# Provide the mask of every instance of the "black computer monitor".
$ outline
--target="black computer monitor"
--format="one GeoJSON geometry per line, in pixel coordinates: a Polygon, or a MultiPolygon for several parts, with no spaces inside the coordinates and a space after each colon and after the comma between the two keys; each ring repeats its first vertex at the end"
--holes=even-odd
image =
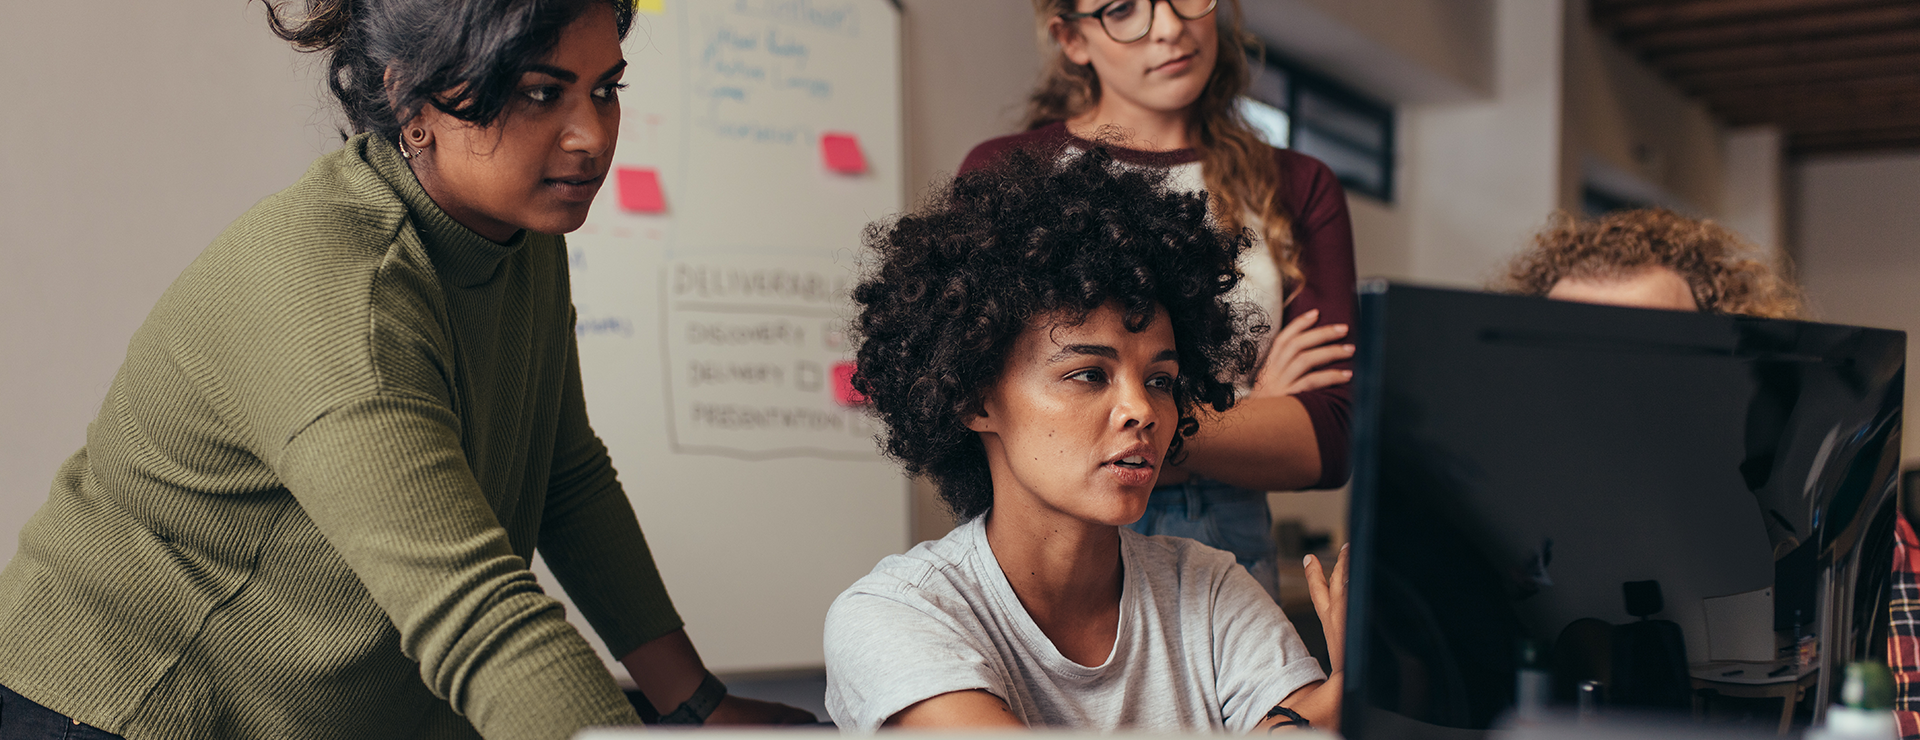
{"type": "Polygon", "coordinates": [[[1355,393],[1352,552],[1343,733],[1357,740],[1475,737],[1513,713],[1523,686],[1542,703],[1570,708],[1586,690],[1604,709],[1666,710],[1683,719],[1720,696],[1784,696],[1787,721],[1796,702],[1819,711],[1834,700],[1839,665],[1883,653],[1900,442],[1905,337],[1901,331],[1612,307],[1370,282],[1362,286],[1355,393]]]}

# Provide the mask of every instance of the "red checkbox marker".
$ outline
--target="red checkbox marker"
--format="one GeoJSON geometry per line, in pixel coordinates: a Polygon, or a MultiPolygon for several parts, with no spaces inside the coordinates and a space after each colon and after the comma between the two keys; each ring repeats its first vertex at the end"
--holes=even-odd
{"type": "Polygon", "coordinates": [[[834,395],[835,401],[841,405],[850,407],[863,405],[868,402],[866,397],[853,387],[852,380],[856,372],[856,364],[843,361],[834,364],[831,369],[831,383],[834,395]]]}
{"type": "Polygon", "coordinates": [[[844,174],[860,174],[867,171],[867,163],[862,153],[856,136],[850,133],[831,132],[823,134],[821,141],[821,148],[826,167],[833,172],[844,174]]]}

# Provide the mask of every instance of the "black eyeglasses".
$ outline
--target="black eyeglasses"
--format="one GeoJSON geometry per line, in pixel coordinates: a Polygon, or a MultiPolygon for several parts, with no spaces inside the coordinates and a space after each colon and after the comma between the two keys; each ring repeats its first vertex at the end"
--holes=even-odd
{"type": "Polygon", "coordinates": [[[1097,18],[1108,36],[1118,43],[1131,43],[1145,37],[1151,29],[1156,4],[1165,1],[1172,12],[1178,17],[1185,20],[1195,20],[1205,17],[1214,11],[1218,0],[1114,0],[1090,12],[1072,12],[1060,14],[1060,18],[1067,21],[1075,21],[1087,18],[1097,18]]]}

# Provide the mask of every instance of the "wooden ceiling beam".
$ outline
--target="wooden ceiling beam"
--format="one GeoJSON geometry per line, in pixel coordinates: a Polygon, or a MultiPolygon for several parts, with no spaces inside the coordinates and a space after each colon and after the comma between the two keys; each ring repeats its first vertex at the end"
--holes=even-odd
{"type": "Polygon", "coordinates": [[[1920,127],[1910,127],[1787,135],[1787,147],[1790,153],[1801,156],[1812,154],[1850,152],[1920,149],[1920,127]]]}
{"type": "Polygon", "coordinates": [[[1866,110],[1907,106],[1920,102],[1920,69],[1900,76],[1822,83],[1784,85],[1769,87],[1705,91],[1699,95],[1711,106],[1776,108],[1818,106],[1843,106],[1866,110]]]}
{"type": "Polygon", "coordinates": [[[1887,110],[1855,113],[1836,109],[1807,108],[1786,110],[1774,109],[1729,109],[1721,112],[1728,124],[1736,126],[1772,125],[1787,131],[1823,131],[1862,128],[1920,125],[1920,105],[1903,110],[1887,110]]]}
{"type": "Polygon", "coordinates": [[[1906,125],[1863,128],[1835,128],[1801,131],[1785,131],[1786,137],[1807,140],[1821,139],[1834,140],[1853,138],[1858,139],[1873,139],[1902,138],[1920,136],[1920,125],[1906,125]]]}
{"type": "Polygon", "coordinates": [[[1738,47],[1644,55],[1651,66],[1675,75],[1751,67],[1820,62],[1903,53],[1920,47],[1920,28],[1908,28],[1842,37],[1800,40],[1738,47]]]}
{"type": "Polygon", "coordinates": [[[1909,117],[1872,120],[1856,118],[1838,118],[1795,120],[1791,121],[1744,124],[1739,125],[1767,125],[1775,127],[1787,134],[1840,134],[1855,131],[1887,129],[1913,129],[1920,130],[1920,119],[1909,117]]]}
{"type": "Polygon", "coordinates": [[[1592,21],[1730,124],[1763,123],[1779,126],[1788,138],[1788,149],[1796,154],[1894,149],[1920,149],[1920,0],[1589,0],[1592,21]]]}
{"type": "Polygon", "coordinates": [[[1671,78],[1684,89],[1696,94],[1708,91],[1726,93],[1745,88],[1759,88],[1829,82],[1840,82],[1869,78],[1910,75],[1920,69],[1920,48],[1902,53],[1815,62],[1768,65],[1677,74],[1671,78]]]}
{"type": "Polygon", "coordinates": [[[1788,136],[1795,139],[1804,140],[1878,139],[1887,139],[1920,137],[1920,125],[1821,130],[1815,131],[1789,132],[1788,136]]]}
{"type": "Polygon", "coordinates": [[[1920,28],[1920,3],[1896,4],[1839,9],[1820,13],[1785,15],[1739,22],[1689,27],[1661,26],[1635,32],[1621,32],[1615,35],[1624,45],[1648,54],[1657,54],[1765,44],[1804,39],[1835,37],[1907,28],[1920,28]]]}
{"type": "Polygon", "coordinates": [[[1901,136],[1920,133],[1920,121],[1911,121],[1906,123],[1880,124],[1868,126],[1814,128],[1785,132],[1791,135],[1801,137],[1838,137],[1850,135],[1864,137],[1887,136],[1901,136]]]}
{"type": "Polygon", "coordinates": [[[1908,100],[1904,108],[1870,110],[1858,110],[1835,107],[1755,108],[1715,108],[1716,112],[1732,126],[1773,125],[1787,131],[1823,131],[1883,127],[1920,126],[1920,100],[1908,100]]]}
{"type": "Polygon", "coordinates": [[[1664,0],[1653,2],[1626,2],[1595,0],[1590,4],[1594,20],[1603,27],[1631,33],[1648,29],[1711,24],[1789,14],[1817,13],[1882,4],[1889,0],[1664,0]]]}
{"type": "Polygon", "coordinates": [[[1887,111],[1859,114],[1830,110],[1803,110],[1774,122],[1784,130],[1792,132],[1815,132],[1883,128],[1920,127],[1920,108],[1911,108],[1904,111],[1887,111]]]}
{"type": "Polygon", "coordinates": [[[1785,126],[1795,121],[1837,119],[1842,120],[1886,119],[1907,120],[1920,114],[1920,92],[1879,96],[1859,96],[1840,94],[1809,96],[1719,97],[1703,100],[1711,112],[1728,124],[1739,126],[1771,123],[1785,126]]]}

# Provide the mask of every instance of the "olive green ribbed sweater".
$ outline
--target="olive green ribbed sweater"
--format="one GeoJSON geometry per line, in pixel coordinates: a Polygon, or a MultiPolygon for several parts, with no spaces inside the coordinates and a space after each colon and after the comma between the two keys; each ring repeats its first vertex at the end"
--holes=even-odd
{"type": "Polygon", "coordinates": [[[497,245],[460,226],[432,203],[390,143],[361,136],[318,160],[295,186],[262,201],[221,235],[169,288],[137,333],[82,448],[59,469],[47,503],[24,525],[19,550],[0,577],[0,684],[76,719],[131,738],[565,737],[584,725],[638,722],[604,665],[526,568],[536,545],[616,656],[680,627],[630,506],[584,413],[564,246],[558,237],[530,233],[497,245]]]}

